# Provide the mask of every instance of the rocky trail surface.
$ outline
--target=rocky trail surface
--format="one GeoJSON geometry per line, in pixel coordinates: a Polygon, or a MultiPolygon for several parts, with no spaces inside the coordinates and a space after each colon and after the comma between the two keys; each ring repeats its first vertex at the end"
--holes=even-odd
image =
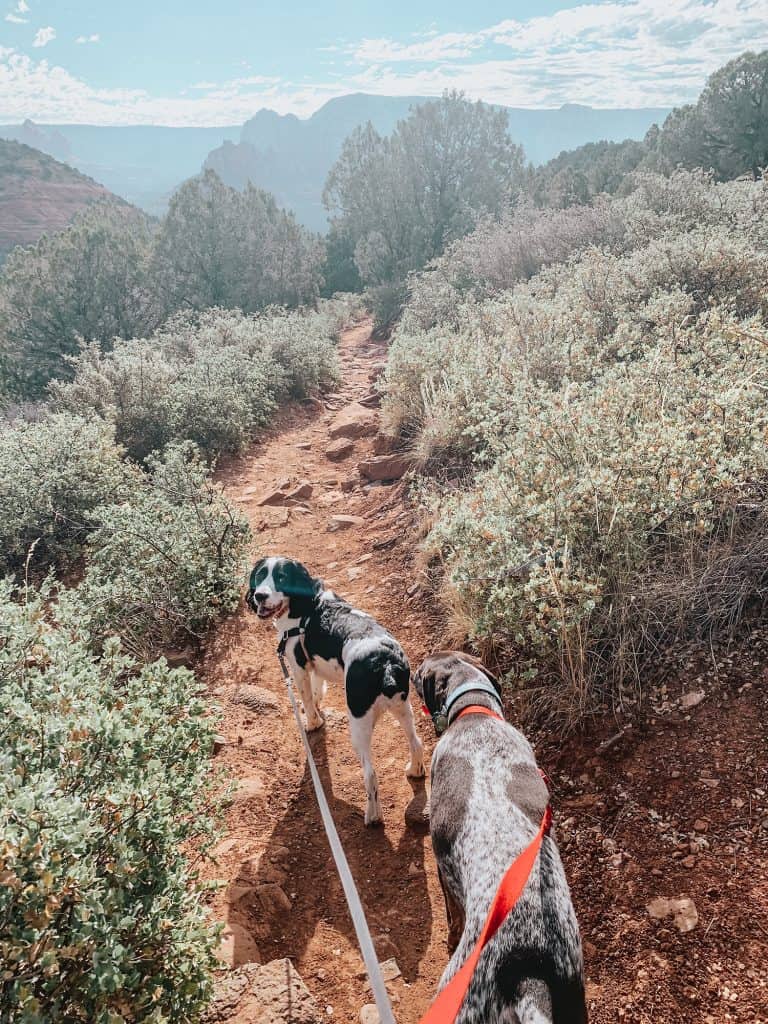
{"type": "MultiPolygon", "coordinates": [[[[583,932],[591,1021],[768,1024],[768,806],[767,802],[768,640],[759,638],[718,665],[692,660],[652,695],[653,716],[642,726],[615,713],[565,743],[534,735],[540,761],[551,774],[557,831],[583,932]]],[[[275,652],[277,635],[243,609],[220,629],[207,648],[201,671],[223,713],[223,743],[214,764],[237,787],[209,875],[225,882],[213,902],[213,912],[226,926],[221,954],[225,963],[210,1020],[244,1024],[376,1021],[362,963],[324,832],[275,652]]],[[[343,385],[337,393],[284,410],[262,445],[221,469],[220,478],[250,519],[255,539],[254,558],[270,553],[297,557],[336,591],[383,622],[402,641],[413,667],[443,639],[442,625],[414,560],[414,522],[400,478],[408,461],[384,451],[372,386],[386,355],[364,322],[344,331],[340,344],[343,385]]],[[[385,817],[383,828],[364,828],[364,794],[359,764],[350,743],[341,688],[328,687],[325,728],[309,738],[365,910],[400,1024],[415,1024],[429,1004],[447,959],[445,914],[424,816],[426,787],[403,774],[409,752],[395,720],[383,718],[377,727],[373,747],[385,817]]],[[[418,713],[418,727],[429,753],[434,743],[431,724],[418,713]]]]}

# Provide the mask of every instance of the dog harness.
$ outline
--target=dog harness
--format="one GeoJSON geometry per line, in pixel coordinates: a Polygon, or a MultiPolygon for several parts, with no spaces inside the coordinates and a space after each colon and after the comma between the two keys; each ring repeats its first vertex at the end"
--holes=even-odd
{"type": "Polygon", "coordinates": [[[277,655],[280,662],[284,677],[286,677],[287,667],[285,661],[285,653],[288,640],[298,636],[300,644],[308,661],[310,660],[305,647],[303,638],[306,632],[307,618],[303,618],[298,626],[290,628],[282,633],[277,648],[277,655]]]}
{"type": "MultiPolygon", "coordinates": [[[[425,1015],[421,1019],[420,1024],[452,1024],[459,1014],[483,950],[515,907],[527,884],[539,854],[544,838],[550,832],[552,820],[551,806],[548,801],[536,836],[511,864],[502,878],[491,904],[481,934],[463,965],[440,992],[425,1015]]],[[[470,705],[460,711],[455,720],[470,714],[481,714],[504,721],[503,716],[492,709],[479,705],[470,705]]],[[[474,684],[457,690],[485,689],[474,684]]],[[[546,784],[546,774],[540,772],[546,784]]]]}

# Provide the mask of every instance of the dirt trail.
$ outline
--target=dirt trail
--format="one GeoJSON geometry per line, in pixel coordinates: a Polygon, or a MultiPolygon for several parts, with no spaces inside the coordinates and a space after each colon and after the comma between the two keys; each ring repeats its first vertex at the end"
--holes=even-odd
{"type": "MultiPolygon", "coordinates": [[[[352,927],[327,844],[275,652],[277,635],[243,610],[221,630],[205,655],[204,672],[224,714],[223,732],[228,742],[215,759],[228,776],[244,785],[229,814],[227,838],[218,846],[215,875],[230,884],[213,905],[218,918],[230,922],[235,963],[289,956],[330,1020],[357,1022],[361,1006],[370,1000],[352,927]]],[[[371,379],[386,353],[370,339],[369,323],[345,331],[340,344],[344,385],[323,404],[285,412],[285,425],[249,458],[235,462],[221,473],[229,494],[240,502],[252,525],[257,543],[253,555],[283,554],[299,558],[338,592],[379,619],[401,640],[414,667],[429,647],[429,622],[407,593],[414,580],[403,567],[410,562],[403,511],[397,485],[361,490],[356,464],[372,451],[373,437],[356,439],[353,452],[337,463],[326,458],[329,427],[339,410],[371,391],[371,379]],[[286,480],[311,482],[313,490],[302,511],[282,509],[257,506],[260,496],[286,480]],[[361,515],[367,523],[329,532],[333,514],[361,515]],[[355,489],[345,494],[340,487],[345,480],[355,481],[355,489]],[[377,550],[375,542],[394,542],[377,550]]],[[[418,818],[426,797],[423,783],[405,779],[408,748],[399,726],[388,715],[379,722],[373,742],[385,820],[384,828],[368,829],[363,826],[364,793],[360,767],[349,740],[342,689],[328,688],[326,727],[311,736],[312,747],[381,959],[395,958],[403,976],[390,985],[400,1022],[416,1021],[430,1001],[446,959],[444,910],[425,826],[405,823],[405,813],[418,818]]],[[[431,746],[425,723],[418,721],[421,736],[431,746]]]]}
{"type": "MultiPolygon", "coordinates": [[[[591,1024],[662,1021],[677,1024],[768,1024],[768,653],[768,631],[713,663],[708,653],[681,655],[656,687],[650,683],[643,717],[607,715],[567,742],[545,733],[530,736],[552,780],[556,828],[584,940],[591,1024]],[[681,931],[671,918],[654,919],[646,909],[657,897],[692,899],[699,919],[691,931],[681,931]]],[[[228,881],[213,905],[218,918],[229,923],[228,941],[235,963],[290,957],[328,1020],[355,1024],[370,998],[341,888],[334,870],[275,653],[276,633],[243,610],[220,630],[206,652],[203,670],[223,710],[226,742],[215,763],[241,785],[210,875],[228,881]]],[[[340,346],[344,387],[324,401],[287,409],[263,446],[221,471],[229,493],[243,505],[255,532],[254,556],[275,553],[298,557],[337,591],[381,620],[401,640],[414,667],[441,638],[441,624],[425,595],[414,589],[412,522],[399,486],[362,490],[356,464],[374,448],[370,437],[354,441],[354,450],[338,462],[328,460],[329,428],[339,410],[365,395],[385,354],[364,323],[343,333],[340,346]],[[313,484],[304,509],[261,508],[257,499],[286,480],[313,484]],[[328,531],[332,515],[342,513],[365,520],[337,532],[328,531]]],[[[447,959],[444,909],[426,828],[405,821],[423,808],[424,790],[404,777],[407,745],[397,723],[384,718],[376,730],[374,749],[385,816],[382,830],[363,826],[364,796],[360,769],[350,744],[341,689],[328,688],[327,725],[310,739],[381,959],[395,958],[403,974],[390,985],[398,1024],[415,1024],[430,1002],[447,959]]],[[[434,744],[432,730],[419,712],[418,724],[428,755],[434,744]]],[[[254,1024],[247,1010],[233,1009],[226,1024],[254,1024]]]]}

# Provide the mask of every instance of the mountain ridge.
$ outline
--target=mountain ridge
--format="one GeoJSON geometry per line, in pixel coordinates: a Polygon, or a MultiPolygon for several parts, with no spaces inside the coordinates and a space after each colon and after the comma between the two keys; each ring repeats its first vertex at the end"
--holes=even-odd
{"type": "MultiPolygon", "coordinates": [[[[215,169],[227,183],[241,188],[248,181],[275,194],[280,204],[292,209],[306,226],[322,232],[327,224],[321,197],[325,177],[339,153],[344,139],[355,127],[370,120],[380,134],[389,134],[414,104],[425,102],[429,97],[390,97],[359,92],[331,98],[307,118],[278,113],[267,106],[259,109],[242,126],[188,127],[153,125],[99,126],[80,124],[46,124],[0,125],[0,138],[9,136],[60,159],[68,152],[68,164],[102,183],[112,192],[155,216],[163,213],[170,195],[183,182],[206,166],[215,169]]],[[[523,145],[527,158],[536,165],[587,142],[641,138],[651,125],[666,118],[667,108],[596,108],[578,104],[565,104],[558,108],[507,108],[512,137],[523,145]]]]}

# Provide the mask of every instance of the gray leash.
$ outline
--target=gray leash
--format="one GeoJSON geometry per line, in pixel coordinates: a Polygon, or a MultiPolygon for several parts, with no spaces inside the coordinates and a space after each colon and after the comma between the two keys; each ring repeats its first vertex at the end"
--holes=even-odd
{"type": "Polygon", "coordinates": [[[305,751],[318,804],[328,840],[345,896],[380,1018],[381,1024],[395,1024],[394,1016],[363,908],[332,815],[318,772],[305,729],[300,716],[291,676],[282,653],[277,652],[296,721],[305,751]]]}

